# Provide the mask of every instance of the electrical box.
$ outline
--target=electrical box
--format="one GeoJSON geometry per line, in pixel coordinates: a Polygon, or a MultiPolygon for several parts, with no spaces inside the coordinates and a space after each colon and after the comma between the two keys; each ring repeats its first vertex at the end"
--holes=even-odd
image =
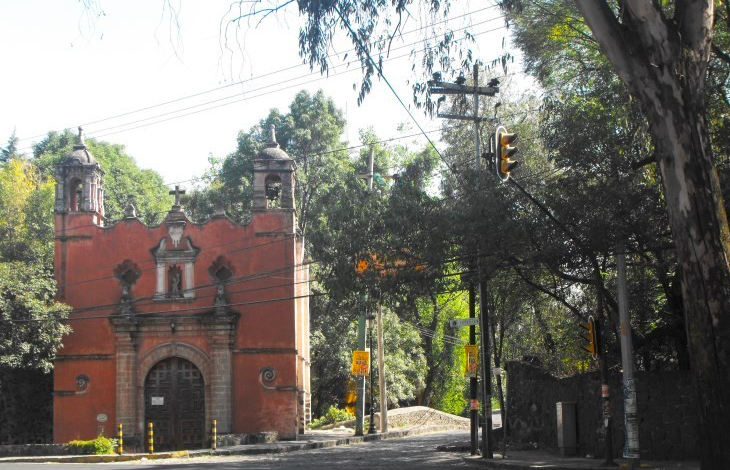
{"type": "Polygon", "coordinates": [[[570,456],[577,454],[576,412],[576,402],[556,402],[557,420],[557,433],[558,447],[561,455],[570,456]]]}

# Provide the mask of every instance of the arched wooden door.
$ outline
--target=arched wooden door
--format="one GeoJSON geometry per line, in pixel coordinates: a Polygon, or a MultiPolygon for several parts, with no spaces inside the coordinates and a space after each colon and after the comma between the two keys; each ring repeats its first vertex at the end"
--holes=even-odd
{"type": "Polygon", "coordinates": [[[177,357],[171,357],[156,364],[147,375],[145,382],[145,434],[149,422],[154,422],[154,435],[155,451],[190,449],[203,447],[205,440],[205,403],[204,380],[198,368],[188,360],[177,357]]]}

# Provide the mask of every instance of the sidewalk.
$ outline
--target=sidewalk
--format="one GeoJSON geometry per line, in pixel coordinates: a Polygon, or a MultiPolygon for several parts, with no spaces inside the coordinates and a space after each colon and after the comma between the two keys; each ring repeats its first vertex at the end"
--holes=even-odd
{"type": "MultiPolygon", "coordinates": [[[[541,451],[507,451],[507,458],[503,459],[500,453],[494,452],[494,459],[483,459],[478,456],[469,456],[464,458],[465,462],[472,465],[493,469],[512,470],[544,469],[557,470],[577,470],[616,469],[627,468],[626,462],[622,459],[616,459],[617,466],[607,467],[602,465],[603,459],[594,459],[575,457],[565,457],[558,454],[541,451]]],[[[671,469],[700,470],[700,462],[693,461],[642,461],[640,468],[651,470],[667,470],[671,469]]]]}
{"type": "Polygon", "coordinates": [[[168,452],[160,452],[153,454],[143,453],[119,455],[36,456],[32,457],[8,457],[0,458],[0,464],[12,462],[17,463],[95,463],[118,462],[147,459],[147,460],[158,459],[195,457],[200,456],[212,456],[279,454],[304,450],[325,448],[420,435],[439,432],[452,431],[454,427],[446,426],[416,426],[409,428],[398,429],[385,433],[380,433],[356,437],[351,430],[308,431],[296,441],[282,441],[274,443],[243,445],[219,448],[215,451],[208,449],[168,452]]]}

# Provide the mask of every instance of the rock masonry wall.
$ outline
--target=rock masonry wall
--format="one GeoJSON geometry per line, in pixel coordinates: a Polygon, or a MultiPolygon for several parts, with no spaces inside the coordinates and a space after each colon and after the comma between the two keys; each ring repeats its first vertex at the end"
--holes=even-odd
{"type": "Polygon", "coordinates": [[[45,374],[39,371],[25,370],[9,370],[0,368],[0,445],[37,444],[46,444],[52,442],[52,424],[53,410],[52,406],[53,378],[51,373],[45,374]]]}
{"type": "MultiPolygon", "coordinates": [[[[507,398],[507,419],[509,426],[510,440],[535,443],[544,448],[557,449],[557,425],[556,402],[577,402],[576,408],[578,455],[603,456],[605,434],[602,419],[601,385],[599,372],[595,372],[559,379],[531,364],[515,361],[507,363],[506,369],[508,385],[507,398]]],[[[689,371],[676,371],[637,373],[641,459],[697,459],[699,443],[698,430],[697,401],[689,371]]],[[[620,374],[610,374],[611,407],[613,420],[613,444],[615,457],[621,456],[624,444],[623,399],[620,374]]]]}

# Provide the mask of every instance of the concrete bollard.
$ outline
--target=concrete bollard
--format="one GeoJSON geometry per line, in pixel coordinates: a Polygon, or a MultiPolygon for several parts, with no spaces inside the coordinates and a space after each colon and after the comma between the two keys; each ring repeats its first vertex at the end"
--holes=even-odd
{"type": "Polygon", "coordinates": [[[212,440],[211,447],[214,452],[217,448],[217,420],[214,419],[212,423],[212,440]]]}
{"type": "Polygon", "coordinates": [[[149,422],[148,425],[148,448],[149,454],[153,454],[154,452],[154,427],[153,422],[149,422]]]}
{"type": "Polygon", "coordinates": [[[118,432],[117,436],[118,442],[118,454],[121,455],[123,454],[123,424],[119,422],[118,427],[118,432]]]}

